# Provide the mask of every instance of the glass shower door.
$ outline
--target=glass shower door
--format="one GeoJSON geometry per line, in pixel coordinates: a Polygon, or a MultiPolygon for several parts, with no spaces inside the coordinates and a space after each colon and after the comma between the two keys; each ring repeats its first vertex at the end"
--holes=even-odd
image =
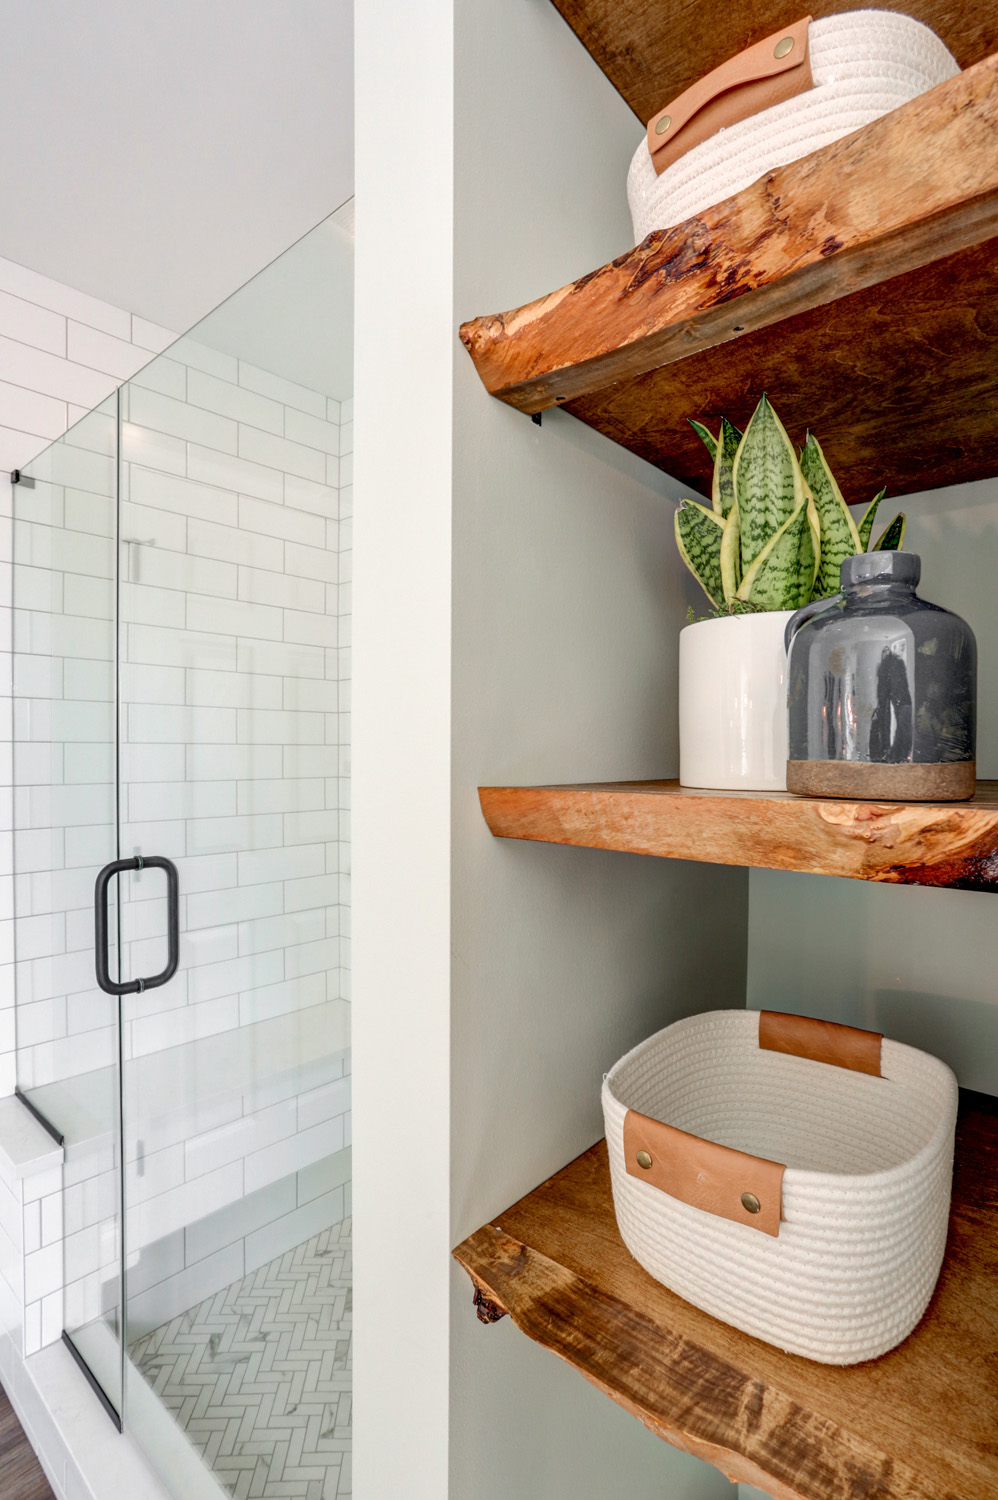
{"type": "MultiPolygon", "coordinates": [[[[122,1400],[121,1202],[119,1173],[120,1095],[117,1001],[97,987],[94,965],[94,883],[101,868],[117,858],[115,559],[117,517],[118,399],[114,394],[23,470],[13,489],[13,680],[15,973],[19,1095],[65,1140],[64,1191],[41,1198],[26,1250],[32,1257],[30,1278],[26,1279],[25,1352],[63,1335],[90,1372],[112,1417],[120,1423],[122,1400]]],[[[117,891],[110,885],[108,966],[117,974],[117,891]]]]}

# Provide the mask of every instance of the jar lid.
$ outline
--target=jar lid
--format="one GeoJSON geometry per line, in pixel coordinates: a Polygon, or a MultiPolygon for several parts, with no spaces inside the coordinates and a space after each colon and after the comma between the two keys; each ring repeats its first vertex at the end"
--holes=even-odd
{"type": "Polygon", "coordinates": [[[841,565],[841,583],[843,588],[863,584],[876,584],[903,583],[914,587],[919,582],[921,570],[920,556],[911,552],[897,551],[881,551],[854,555],[846,558],[841,565]]]}

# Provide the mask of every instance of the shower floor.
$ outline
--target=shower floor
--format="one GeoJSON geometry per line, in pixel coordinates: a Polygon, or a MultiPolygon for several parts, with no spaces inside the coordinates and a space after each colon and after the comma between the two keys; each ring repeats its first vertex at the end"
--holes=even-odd
{"type": "Polygon", "coordinates": [[[310,1239],[137,1340],[129,1355],[221,1482],[239,1500],[340,1500],[351,1495],[351,1349],[352,1303],[351,1220],[347,1219],[310,1239]]]}

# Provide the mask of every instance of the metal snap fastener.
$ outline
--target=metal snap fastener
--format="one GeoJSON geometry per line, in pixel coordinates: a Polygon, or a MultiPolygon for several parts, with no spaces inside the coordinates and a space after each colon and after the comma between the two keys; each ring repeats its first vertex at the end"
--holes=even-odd
{"type": "Polygon", "coordinates": [[[746,1211],[753,1214],[760,1212],[761,1206],[759,1199],[752,1193],[746,1192],[741,1195],[741,1202],[746,1211]]]}
{"type": "Polygon", "coordinates": [[[641,1168],[646,1170],[651,1168],[652,1164],[652,1157],[646,1150],[639,1150],[636,1155],[636,1159],[637,1163],[641,1168]]]}
{"type": "Polygon", "coordinates": [[[774,49],[774,55],[776,59],[781,59],[787,56],[791,51],[795,44],[793,36],[786,36],[777,43],[774,49]]]}
{"type": "Polygon", "coordinates": [[[655,132],[658,136],[663,134],[671,127],[671,116],[665,114],[656,122],[655,132]]]}

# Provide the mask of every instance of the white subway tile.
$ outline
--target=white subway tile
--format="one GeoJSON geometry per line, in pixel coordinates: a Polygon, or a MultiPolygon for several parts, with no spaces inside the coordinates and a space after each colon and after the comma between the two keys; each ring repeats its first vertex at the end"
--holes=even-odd
{"type": "Polygon", "coordinates": [[[238,597],[249,602],[323,612],[325,604],[323,587],[310,580],[262,569],[239,567],[238,597]]]}
{"type": "Polygon", "coordinates": [[[339,878],[337,874],[318,874],[313,876],[286,880],[284,887],[284,908],[287,913],[324,906],[337,902],[339,895],[339,878]]]}
{"type": "Polygon", "coordinates": [[[239,365],[239,383],[247,389],[259,392],[283,404],[319,417],[324,416],[326,408],[325,397],[307,388],[241,361],[239,365]]]}
{"type": "Polygon", "coordinates": [[[220,707],[279,709],[282,705],[282,679],[278,676],[266,676],[243,672],[219,671],[188,669],[186,676],[187,701],[192,704],[211,704],[220,707]]]}
{"type": "Polygon", "coordinates": [[[274,607],[193,594],[187,596],[187,624],[190,629],[236,636],[280,640],[284,623],[283,611],[274,607]]]}
{"type": "MultiPolygon", "coordinates": [[[[350,1181],[352,1169],[351,1150],[347,1147],[301,1170],[297,1175],[297,1196],[299,1207],[326,1193],[332,1193],[338,1188],[342,1188],[350,1181]]],[[[328,1222],[338,1222],[334,1216],[328,1222]]]]}
{"type": "Polygon", "coordinates": [[[242,849],[271,849],[283,842],[282,816],[278,813],[269,815],[195,818],[188,821],[187,852],[193,854],[236,852],[242,849]]]}
{"type": "MultiPolygon", "coordinates": [[[[232,995],[135,1020],[131,1023],[133,1053],[137,1057],[210,1036],[233,1028],[239,1024],[238,999],[232,995]]],[[[163,1233],[180,1226],[172,1223],[163,1233]]]]}
{"type": "Polygon", "coordinates": [[[342,1148],[344,1143],[341,1119],[325,1122],[249,1155],[245,1159],[245,1186],[247,1192],[251,1192],[310,1164],[342,1148]]]}
{"type": "MultiPolygon", "coordinates": [[[[242,1240],[246,1235],[292,1211],[296,1205],[295,1180],[287,1177],[243,1198],[187,1227],[185,1234],[187,1264],[192,1265],[228,1245],[235,1239],[242,1240]]],[[[183,1303],[181,1311],[192,1304],[183,1303]]]]}
{"type": "Polygon", "coordinates": [[[124,463],[133,463],[170,474],[183,476],[186,471],[186,442],[182,439],[130,422],[122,423],[121,446],[121,458],[124,463]]]}
{"type": "Polygon", "coordinates": [[[249,426],[241,425],[239,429],[238,450],[240,457],[281,471],[299,475],[320,483],[326,479],[326,467],[324,455],[316,450],[249,426]]]}
{"type": "Polygon", "coordinates": [[[5,291],[0,291],[0,332],[16,341],[65,357],[66,349],[66,320],[64,316],[49,309],[5,291]]]}
{"type": "Polygon", "coordinates": [[[324,483],[316,483],[298,476],[286,474],[284,495],[285,505],[332,519],[338,517],[338,490],[324,483]]]}
{"type": "Polygon", "coordinates": [[[127,627],[127,649],[129,661],[194,668],[209,668],[233,673],[237,665],[237,646],[234,637],[204,632],[199,633],[186,629],[160,628],[129,623],[127,627]]]}
{"type": "Polygon", "coordinates": [[[237,664],[240,672],[252,674],[272,674],[286,678],[296,678],[319,679],[325,677],[325,661],[323,648],[280,642],[246,641],[240,640],[238,647],[237,664]]]}
{"type": "Polygon", "coordinates": [[[67,418],[66,402],[4,381],[0,381],[0,423],[5,427],[20,429],[25,433],[52,440],[60,436],[66,430],[67,418]]]}
{"type": "Polygon", "coordinates": [[[0,335],[0,368],[10,383],[89,408],[98,406],[114,388],[115,382],[113,378],[64,359],[60,356],[36,349],[0,335]]]}
{"type": "Polygon", "coordinates": [[[338,642],[338,630],[337,617],[320,614],[313,614],[288,609],[284,610],[284,641],[328,647],[336,646],[338,642]]]}
{"type": "Polygon", "coordinates": [[[185,751],[182,745],[170,744],[134,746],[124,744],[121,748],[121,779],[125,784],[183,780],[185,775],[185,751]]]}
{"type": "Polygon", "coordinates": [[[185,618],[187,595],[182,591],[133,585],[123,580],[120,585],[121,616],[124,622],[182,630],[185,618]]]}
{"type": "Polygon", "coordinates": [[[261,813],[306,812],[325,807],[324,782],[322,778],[282,779],[276,780],[247,780],[238,782],[238,809],[240,813],[261,813]]]}
{"type": "Polygon", "coordinates": [[[55,312],[69,316],[121,338],[128,339],[130,335],[130,316],[124,311],[6,259],[0,259],[0,287],[7,292],[55,312]]]}
{"type": "Polygon", "coordinates": [[[145,665],[123,662],[120,669],[121,697],[126,704],[133,703],[179,705],[185,703],[186,675],[182,667],[145,665]]]}
{"type": "Polygon", "coordinates": [[[184,365],[170,358],[162,356],[148,363],[131,377],[131,387],[140,386],[183,400],[185,396],[187,371],[184,365]]]}
{"type": "Polygon", "coordinates": [[[339,451],[341,456],[353,452],[353,422],[341,422],[340,433],[340,447],[339,451]]]}
{"type": "Polygon", "coordinates": [[[127,784],[127,817],[142,821],[199,818],[209,815],[224,817],[237,812],[237,783],[230,781],[171,781],[127,784]]]}
{"type": "Polygon", "coordinates": [[[289,979],[299,979],[304,976],[322,973],[338,966],[340,938],[324,938],[313,942],[287,948],[284,955],[285,961],[285,977],[289,979]]]}
{"type": "Polygon", "coordinates": [[[243,1163],[236,1161],[139,1205],[129,1215],[129,1241],[135,1250],[185,1227],[241,1197],[243,1190],[243,1163]]]}
{"type": "MultiPolygon", "coordinates": [[[[319,908],[299,913],[281,914],[240,922],[238,926],[238,946],[240,954],[263,952],[272,949],[284,949],[298,944],[313,942],[325,935],[325,909],[319,908]]],[[[248,887],[250,891],[265,890],[268,887],[248,887]]]]}
{"type": "Polygon", "coordinates": [[[244,1243],[246,1275],[318,1233],[323,1228],[343,1220],[345,1199],[343,1187],[338,1187],[333,1191],[304,1204],[283,1218],[275,1220],[249,1235],[244,1243]]]}
{"type": "Polygon", "coordinates": [[[304,813],[288,813],[284,815],[284,841],[289,845],[293,845],[338,839],[341,816],[338,810],[329,810],[304,813]]]}
{"type": "Polygon", "coordinates": [[[310,547],[288,542],[285,548],[285,569],[288,574],[297,574],[304,578],[320,580],[324,582],[336,582],[338,577],[337,562],[337,555],[322,548],[310,547]]]}
{"type": "Polygon", "coordinates": [[[68,323],[67,353],[70,360],[113,377],[118,381],[125,381],[148,361],[145,351],[136,349],[129,340],[124,340],[71,319],[68,323]]]}
{"type": "Polygon", "coordinates": [[[155,323],[132,314],[131,319],[131,337],[133,344],[158,355],[176,341],[177,334],[155,323]]]}
{"type": "Polygon", "coordinates": [[[239,525],[248,531],[261,533],[281,539],[319,546],[324,544],[325,524],[322,518],[279,504],[271,504],[241,494],[239,501],[239,525]]]}
{"type": "Polygon", "coordinates": [[[170,350],[170,357],[182,363],[226,381],[237,383],[238,361],[232,356],[209,346],[194,334],[185,336],[175,341],[170,350]]]}
{"type": "Polygon", "coordinates": [[[238,502],[234,495],[220,488],[133,465],[130,474],[130,500],[158,509],[181,513],[188,516],[230,524],[236,524],[238,502]]]}
{"type": "Polygon", "coordinates": [[[279,572],[283,570],[283,543],[273,538],[242,530],[235,526],[223,525],[208,521],[192,519],[189,524],[187,545],[190,552],[228,562],[266,568],[279,572]]]}
{"type": "MultiPolygon", "coordinates": [[[[129,419],[137,424],[153,428],[195,444],[216,450],[220,458],[237,452],[238,431],[236,422],[143,387],[135,387],[130,394],[129,419]]],[[[204,476],[193,474],[196,479],[204,476]]]]}
{"type": "Polygon", "coordinates": [[[281,404],[248,389],[192,368],[188,375],[187,386],[187,400],[194,405],[274,434],[284,434],[284,410],[281,404]]]}
{"type": "MultiPolygon", "coordinates": [[[[130,545],[142,548],[158,547],[178,552],[187,550],[188,524],[188,519],[181,513],[170,512],[129,501],[122,501],[120,513],[122,540],[130,545]]],[[[128,576],[138,582],[142,582],[142,550],[123,559],[123,565],[128,576]]]]}
{"type": "Polygon", "coordinates": [[[133,576],[138,578],[142,586],[174,589],[232,598],[236,598],[237,568],[232,564],[167,550],[161,547],[144,546],[135,561],[133,576]]]}
{"type": "Polygon", "coordinates": [[[288,778],[307,777],[324,777],[337,774],[339,754],[338,747],[328,745],[324,746],[306,745],[285,745],[283,755],[283,775],[288,778]]]}
{"type": "Polygon", "coordinates": [[[192,780],[215,780],[272,779],[282,776],[282,753],[279,746],[267,745],[224,745],[190,744],[187,748],[187,777],[192,780]]]}
{"type": "Polygon", "coordinates": [[[220,924],[250,921],[281,914],[283,903],[283,886],[279,883],[272,883],[210,890],[187,896],[187,928],[215,927],[220,924]]]}
{"type": "MultiPolygon", "coordinates": [[[[199,447],[191,443],[188,455],[188,472],[192,478],[234,492],[281,504],[283,497],[283,472],[249,460],[245,456],[235,457],[209,446],[199,447]]],[[[225,521],[227,517],[219,515],[213,519],[225,521]]]]}
{"type": "Polygon", "coordinates": [[[246,1116],[240,1120],[203,1134],[189,1138],[185,1144],[186,1174],[188,1180],[218,1168],[256,1151],[262,1150],[295,1133],[297,1126],[296,1100],[292,1099],[246,1116]]]}
{"type": "Polygon", "coordinates": [[[320,874],[324,870],[323,845],[316,844],[259,851],[242,851],[238,855],[239,884],[246,885],[276,881],[294,881],[301,878],[320,874]]]}
{"type": "Polygon", "coordinates": [[[160,1150],[136,1149],[140,1143],[133,1140],[129,1154],[131,1158],[126,1164],[125,1181],[126,1201],[131,1212],[132,1206],[175,1188],[185,1180],[184,1163],[184,1148],[182,1144],[176,1144],[160,1150]]]}
{"type": "Polygon", "coordinates": [[[132,703],[127,706],[127,737],[130,743],[148,742],[152,743],[177,742],[200,745],[218,743],[229,743],[236,738],[236,710],[219,708],[132,703]]]}
{"type": "Polygon", "coordinates": [[[24,1282],[26,1303],[37,1301],[49,1293],[59,1290],[62,1284],[63,1256],[63,1247],[61,1241],[45,1247],[24,1257],[24,1282]]]}
{"type": "Polygon", "coordinates": [[[267,743],[304,745],[322,743],[324,736],[324,716],[320,713],[241,709],[237,711],[238,725],[237,739],[240,743],[263,744],[267,743]]]}
{"type": "Polygon", "coordinates": [[[292,409],[287,412],[284,436],[293,441],[321,451],[326,454],[337,455],[339,451],[339,425],[292,409]]]}

